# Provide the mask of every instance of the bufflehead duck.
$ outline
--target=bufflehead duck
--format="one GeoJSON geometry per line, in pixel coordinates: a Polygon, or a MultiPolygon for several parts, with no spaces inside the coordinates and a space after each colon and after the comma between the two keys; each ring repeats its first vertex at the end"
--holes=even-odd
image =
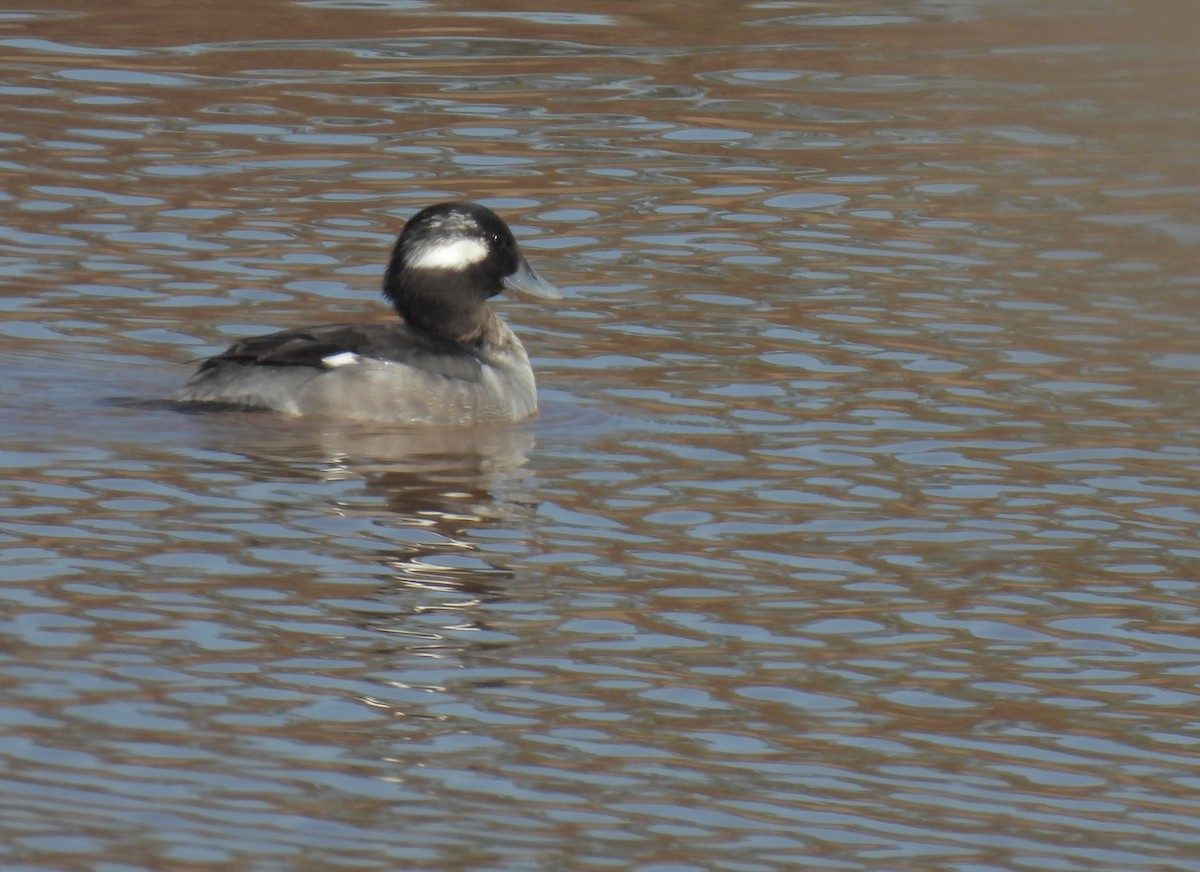
{"type": "Polygon", "coordinates": [[[289,330],[239,341],[222,353],[204,361],[175,399],[187,403],[216,403],[275,410],[294,416],[319,416],[392,424],[473,424],[522,420],[537,410],[535,382],[526,352],[516,334],[486,305],[487,299],[509,288],[548,298],[561,297],[556,288],[532,271],[507,225],[490,209],[472,202],[449,202],[426,207],[406,223],[394,247],[383,279],[383,293],[403,322],[343,324],[289,330]]]}

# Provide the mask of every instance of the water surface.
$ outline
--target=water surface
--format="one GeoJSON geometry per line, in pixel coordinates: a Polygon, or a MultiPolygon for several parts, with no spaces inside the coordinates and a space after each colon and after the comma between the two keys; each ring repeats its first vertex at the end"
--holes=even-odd
{"type": "Polygon", "coordinates": [[[0,293],[0,498],[0,865],[6,870],[578,869],[695,870],[1199,870],[1200,418],[1197,13],[1192,4],[954,0],[553,5],[334,0],[121,5],[52,0],[0,13],[4,105],[0,293]],[[536,267],[569,292],[562,303],[499,302],[535,358],[544,413],[531,425],[446,435],[287,421],[267,414],[183,414],[160,403],[199,359],[243,335],[305,324],[388,317],[376,293],[387,245],[418,207],[446,198],[476,198],[507,216],[536,267]]]}

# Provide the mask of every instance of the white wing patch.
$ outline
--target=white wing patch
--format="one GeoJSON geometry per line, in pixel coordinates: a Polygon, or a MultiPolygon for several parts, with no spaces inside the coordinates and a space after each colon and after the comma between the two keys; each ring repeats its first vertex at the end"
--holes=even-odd
{"type": "Polygon", "coordinates": [[[485,259],[488,254],[488,248],[482,240],[471,238],[460,238],[452,241],[427,244],[419,248],[408,262],[409,268],[419,268],[464,269],[485,259]]]}
{"type": "Polygon", "coordinates": [[[321,358],[322,364],[330,368],[336,368],[356,363],[360,358],[356,353],[348,351],[344,351],[321,358]]]}

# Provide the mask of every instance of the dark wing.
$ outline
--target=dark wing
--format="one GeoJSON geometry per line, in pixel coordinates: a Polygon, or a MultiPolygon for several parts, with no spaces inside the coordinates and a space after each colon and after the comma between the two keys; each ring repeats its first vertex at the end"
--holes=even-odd
{"type": "Polygon", "coordinates": [[[430,336],[402,324],[367,324],[328,325],[284,331],[238,341],[222,353],[203,361],[198,374],[230,364],[269,366],[297,366],[323,370],[336,368],[338,364],[324,362],[329,358],[348,352],[363,357],[399,363],[445,377],[473,381],[480,381],[483,362],[472,348],[461,343],[430,336]]]}

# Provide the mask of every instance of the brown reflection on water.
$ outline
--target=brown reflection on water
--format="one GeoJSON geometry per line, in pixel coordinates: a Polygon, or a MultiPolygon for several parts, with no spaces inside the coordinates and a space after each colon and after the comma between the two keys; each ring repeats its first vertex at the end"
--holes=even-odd
{"type": "Polygon", "coordinates": [[[1197,6],[956,2],[599,5],[325,2],[98,4],[56,1],[0,16],[6,123],[0,141],[12,173],[1,236],[0,623],[4,645],[0,866],[188,868],[671,868],[1191,869],[1197,832],[1194,781],[1198,456],[1196,270],[1197,6]],[[556,306],[499,301],[535,356],[546,411],[534,425],[505,432],[375,432],[254,415],[185,415],[160,404],[200,356],[240,335],[299,324],[388,317],[375,292],[390,237],[417,206],[454,195],[486,199],[513,222],[534,263],[570,293],[556,306]]]}

